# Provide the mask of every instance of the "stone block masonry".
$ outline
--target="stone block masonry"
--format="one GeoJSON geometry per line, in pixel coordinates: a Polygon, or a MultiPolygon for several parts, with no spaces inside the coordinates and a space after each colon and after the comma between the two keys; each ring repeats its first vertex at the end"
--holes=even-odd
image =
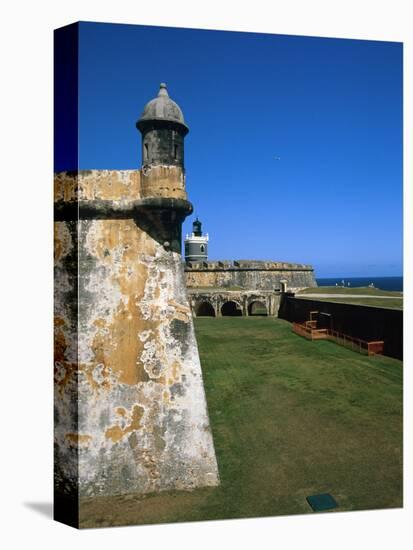
{"type": "Polygon", "coordinates": [[[187,296],[181,255],[165,243],[177,237],[169,232],[167,219],[163,228],[160,220],[167,218],[168,209],[157,209],[145,214],[146,206],[137,207],[139,172],[92,171],[78,174],[58,174],[55,181],[57,204],[55,230],[55,306],[56,320],[55,386],[57,487],[59,493],[70,493],[77,486],[80,496],[144,493],[169,489],[187,489],[218,484],[218,472],[208,417],[196,340],[187,296]],[[87,219],[66,219],[77,199],[88,202],[87,219]],[[115,219],[97,219],[103,215],[100,201],[105,201],[107,209],[116,212],[115,219]],[[129,215],[129,199],[135,201],[136,218],[129,215]],[[152,234],[145,229],[152,217],[152,234]],[[124,207],[125,219],[116,219],[124,207]]]}
{"type": "Polygon", "coordinates": [[[295,291],[304,288],[317,286],[314,276],[314,271],[311,265],[289,263],[249,260],[232,261],[187,262],[185,267],[186,285],[190,288],[230,289],[236,287],[247,290],[253,290],[278,291],[282,289],[282,281],[286,284],[289,290],[295,291]]]}

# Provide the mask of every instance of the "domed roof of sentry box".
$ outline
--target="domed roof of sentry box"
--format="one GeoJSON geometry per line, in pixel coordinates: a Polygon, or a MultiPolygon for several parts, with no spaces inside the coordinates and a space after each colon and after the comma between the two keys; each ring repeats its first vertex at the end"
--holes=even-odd
{"type": "Polygon", "coordinates": [[[161,83],[157,97],[149,101],[145,106],[142,114],[137,123],[137,127],[141,130],[146,126],[145,122],[154,121],[162,121],[175,122],[185,127],[185,134],[189,130],[185,123],[182,111],[178,105],[169,97],[166,85],[165,83],[161,83]]]}

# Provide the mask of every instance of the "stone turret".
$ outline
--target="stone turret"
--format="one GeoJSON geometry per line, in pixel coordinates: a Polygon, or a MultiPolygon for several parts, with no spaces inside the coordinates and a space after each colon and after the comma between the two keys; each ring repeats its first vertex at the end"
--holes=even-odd
{"type": "Polygon", "coordinates": [[[142,136],[142,157],[140,194],[143,200],[151,209],[146,211],[146,217],[151,217],[148,221],[148,230],[155,231],[159,229],[164,232],[158,238],[166,248],[180,253],[182,237],[181,232],[182,221],[192,210],[192,206],[187,200],[185,185],[184,154],[184,138],[189,130],[184,121],[182,110],[168,95],[166,84],[161,83],[158,96],[147,103],[136,125],[142,136]]]}
{"type": "Polygon", "coordinates": [[[186,199],[184,159],[184,138],[190,129],[185,123],[182,111],[178,105],[170,98],[165,84],[161,82],[158,96],[147,103],[140,118],[135,125],[142,134],[142,197],[151,196],[186,199]]]}
{"type": "Polygon", "coordinates": [[[188,130],[179,107],[169,97],[163,83],[158,96],[147,104],[137,126],[142,134],[143,157],[141,170],[94,170],[56,173],[55,178],[55,441],[55,516],[62,521],[68,522],[66,510],[71,509],[75,517],[69,522],[77,524],[78,497],[186,489],[218,484],[219,478],[207,411],[200,362],[185,282],[181,252],[181,222],[192,210],[185,191],[183,139],[188,130]]]}

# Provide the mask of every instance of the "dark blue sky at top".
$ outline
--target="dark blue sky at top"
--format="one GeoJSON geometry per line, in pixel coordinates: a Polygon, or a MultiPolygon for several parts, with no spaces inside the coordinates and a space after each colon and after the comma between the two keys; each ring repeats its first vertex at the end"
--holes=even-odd
{"type": "MultiPolygon", "coordinates": [[[[79,70],[79,169],[136,169],[141,165],[140,135],[134,126],[146,102],[157,95],[160,82],[167,82],[169,94],[181,107],[190,130],[185,142],[185,161],[188,195],[210,238],[209,259],[265,259],[313,264],[318,277],[339,276],[400,275],[402,271],[402,47],[401,43],[320,38],[108,24],[81,23],[80,27],[79,70]]],[[[183,233],[189,232],[194,215],[184,222],[183,233]]]]}

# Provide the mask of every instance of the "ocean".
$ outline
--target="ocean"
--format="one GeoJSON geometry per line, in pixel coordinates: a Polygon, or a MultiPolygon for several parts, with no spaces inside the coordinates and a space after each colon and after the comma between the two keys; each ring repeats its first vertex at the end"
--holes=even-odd
{"type": "Polygon", "coordinates": [[[395,291],[403,291],[403,276],[398,277],[394,276],[392,277],[359,277],[325,278],[317,278],[316,281],[319,286],[335,286],[337,285],[342,286],[342,282],[344,279],[344,286],[357,287],[367,287],[372,283],[376,288],[384,290],[395,291]]]}

